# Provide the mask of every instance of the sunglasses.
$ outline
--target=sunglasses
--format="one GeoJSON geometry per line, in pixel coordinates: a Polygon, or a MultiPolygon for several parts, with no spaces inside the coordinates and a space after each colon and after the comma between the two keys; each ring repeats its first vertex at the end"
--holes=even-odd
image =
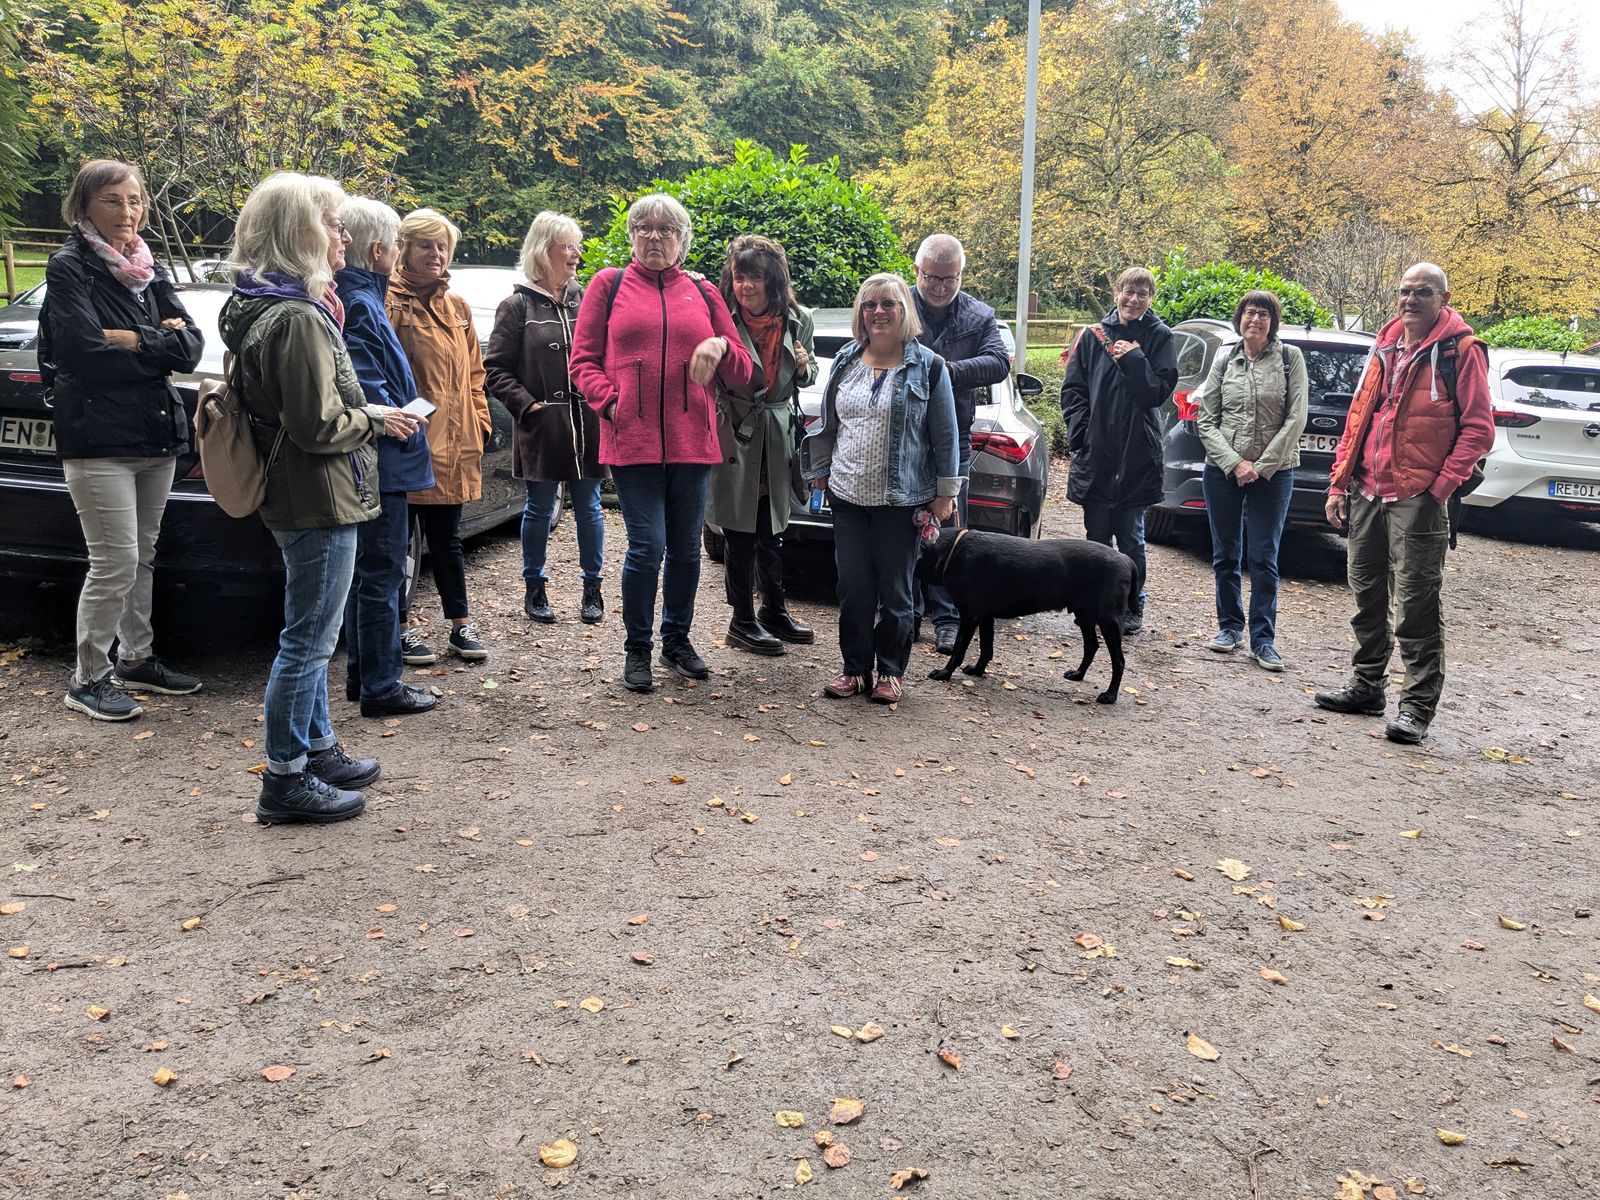
{"type": "Polygon", "coordinates": [[[883,299],[879,300],[865,300],[860,303],[860,307],[863,312],[872,312],[880,310],[887,311],[896,311],[899,307],[899,301],[892,299],[883,299]]]}

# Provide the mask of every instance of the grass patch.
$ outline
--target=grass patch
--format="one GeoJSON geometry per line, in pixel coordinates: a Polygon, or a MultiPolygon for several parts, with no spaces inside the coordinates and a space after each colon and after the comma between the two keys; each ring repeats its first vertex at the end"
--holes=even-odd
{"type": "MultiPolygon", "coordinates": [[[[15,269],[15,287],[18,294],[26,291],[44,280],[46,267],[41,266],[37,267],[19,267],[15,269]]],[[[4,280],[0,280],[2,286],[4,280]]]]}

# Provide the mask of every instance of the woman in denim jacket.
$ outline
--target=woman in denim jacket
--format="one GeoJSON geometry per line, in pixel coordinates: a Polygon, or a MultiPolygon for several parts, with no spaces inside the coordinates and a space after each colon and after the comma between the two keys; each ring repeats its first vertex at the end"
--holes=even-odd
{"type": "Polygon", "coordinates": [[[891,705],[899,700],[913,636],[913,571],[920,543],[916,511],[925,506],[937,521],[949,517],[961,488],[953,391],[944,361],[916,341],[921,328],[906,283],[896,275],[878,273],[863,282],[856,296],[852,326],[855,337],[834,359],[825,391],[820,422],[801,445],[803,474],[816,488],[825,489],[833,511],[843,671],[824,687],[825,694],[837,699],[868,693],[873,701],[891,705]]]}

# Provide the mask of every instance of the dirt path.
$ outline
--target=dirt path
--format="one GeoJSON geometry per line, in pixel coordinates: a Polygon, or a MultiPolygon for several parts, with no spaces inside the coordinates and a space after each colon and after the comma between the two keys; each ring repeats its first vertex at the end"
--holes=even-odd
{"type": "MultiPolygon", "coordinates": [[[[580,626],[573,579],[554,588],[564,621],[547,629],[522,620],[515,541],[493,538],[473,549],[472,584],[493,657],[423,677],[446,694],[433,717],[377,723],[334,701],[340,732],[353,750],[382,755],[385,773],[364,819],[329,829],[258,829],[252,819],[267,645],[236,647],[175,659],[208,679],[197,697],[155,698],[134,726],[98,726],[61,708],[69,656],[57,645],[0,665],[0,940],[16,948],[0,968],[0,1197],[494,1197],[548,1193],[647,1198],[766,1197],[791,1189],[803,1158],[820,1196],[888,1196],[894,1171],[927,1169],[904,1193],[927,1197],[1280,1198],[1589,1196],[1600,1182],[1600,1006],[1598,931],[1596,535],[1581,530],[1558,547],[1464,537],[1447,584],[1450,680],[1434,735],[1422,750],[1387,744],[1374,721],[1317,713],[1307,693],[1342,676],[1348,617],[1338,542],[1298,537],[1285,560],[1280,677],[1210,654],[1210,566],[1198,548],[1153,548],[1149,630],[1135,642],[1121,704],[1088,703],[1108,675],[1102,658],[1082,685],[1061,678],[1078,645],[1066,617],[1027,619],[1004,632],[989,678],[962,686],[920,679],[938,660],[918,652],[900,711],[818,698],[836,657],[826,586],[803,589],[799,610],[823,632],[816,649],[763,661],[722,649],[721,570],[706,565],[697,631],[714,679],[638,698],[620,689],[620,619],[580,626]],[[542,1168],[539,1147],[566,1136],[578,1147],[570,1169],[542,1168]],[[812,1136],[827,1127],[852,1160],[832,1170],[812,1136]],[[835,1097],[859,1097],[864,1116],[829,1127],[835,1097]],[[1186,1050],[1189,1033],[1215,1048],[1215,1062],[1186,1050]]],[[[1077,515],[1057,501],[1050,532],[1077,536],[1077,515]]],[[[568,525],[551,553],[557,567],[574,561],[568,525]]]]}

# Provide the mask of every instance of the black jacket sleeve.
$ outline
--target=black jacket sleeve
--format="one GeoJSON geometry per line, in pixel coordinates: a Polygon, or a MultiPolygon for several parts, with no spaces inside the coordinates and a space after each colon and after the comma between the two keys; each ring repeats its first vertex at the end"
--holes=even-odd
{"type": "Polygon", "coordinates": [[[137,355],[146,372],[155,375],[192,372],[199,363],[203,347],[203,335],[181,303],[176,289],[168,279],[159,276],[150,286],[150,295],[153,299],[160,319],[179,318],[185,322],[185,328],[177,330],[142,324],[137,329],[141,343],[137,355]]]}
{"type": "Polygon", "coordinates": [[[58,253],[50,259],[46,268],[47,292],[42,319],[48,326],[45,347],[55,368],[75,375],[106,382],[141,382],[152,374],[141,362],[138,353],[120,348],[108,340],[102,332],[102,319],[93,297],[94,282],[81,263],[68,254],[58,253]]]}

